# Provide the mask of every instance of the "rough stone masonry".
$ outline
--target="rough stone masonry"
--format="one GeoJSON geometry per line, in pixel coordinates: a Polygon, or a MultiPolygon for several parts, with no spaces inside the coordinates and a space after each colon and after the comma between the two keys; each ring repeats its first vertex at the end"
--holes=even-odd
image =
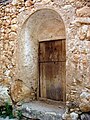
{"type": "MultiPolygon", "coordinates": [[[[66,102],[67,108],[66,112],[63,117],[64,119],[71,120],[73,119],[73,116],[77,118],[79,112],[89,112],[90,110],[90,1],[88,0],[28,0],[25,2],[22,0],[14,0],[6,2],[4,1],[0,2],[0,86],[1,84],[0,90],[1,92],[5,91],[7,96],[7,92],[6,89],[9,89],[11,98],[16,103],[22,100],[34,99],[36,98],[37,90],[37,81],[38,80],[34,79],[29,82],[27,77],[27,83],[25,79],[19,79],[19,77],[18,73],[20,73],[19,69],[20,61],[17,56],[17,52],[22,53],[22,51],[18,50],[20,44],[21,47],[23,43],[23,40],[19,45],[21,39],[20,38],[20,30],[22,30],[25,22],[27,22],[32,14],[38,10],[41,9],[51,9],[57,12],[61,16],[63,20],[65,25],[66,37],[66,102]],[[1,90],[3,86],[3,91],[1,90]],[[70,114],[67,113],[69,112],[70,114]]],[[[25,78],[23,74],[21,78],[25,78]]],[[[0,97],[1,99],[1,94],[0,97]]]]}

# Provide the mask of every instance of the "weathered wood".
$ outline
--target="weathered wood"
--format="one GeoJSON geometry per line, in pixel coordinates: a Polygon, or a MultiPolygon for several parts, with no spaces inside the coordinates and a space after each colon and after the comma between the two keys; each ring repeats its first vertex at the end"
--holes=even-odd
{"type": "Polygon", "coordinates": [[[41,42],[39,48],[40,49],[39,52],[39,56],[40,72],[40,95],[41,93],[40,97],[54,100],[61,101],[65,100],[65,73],[66,75],[65,70],[65,65],[66,55],[65,40],[61,40],[59,41],[53,41],[45,42],[41,42]]]}
{"type": "Polygon", "coordinates": [[[51,61],[49,62],[54,61],[65,61],[66,57],[65,59],[65,53],[66,55],[65,50],[65,40],[61,40],[59,41],[55,41],[41,42],[40,45],[40,54],[38,55],[40,55],[39,59],[40,57],[39,61],[42,62],[47,62],[51,61]]]}
{"type": "Polygon", "coordinates": [[[62,40],[62,61],[66,61],[66,47],[65,40],[62,40]]]}
{"type": "Polygon", "coordinates": [[[40,89],[41,93],[40,91],[41,97],[46,98],[46,83],[45,74],[46,76],[45,70],[45,66],[43,64],[42,62],[40,65],[40,89]]]}
{"type": "Polygon", "coordinates": [[[63,89],[63,100],[65,103],[66,99],[66,62],[62,62],[62,81],[63,85],[62,83],[63,89]]]}

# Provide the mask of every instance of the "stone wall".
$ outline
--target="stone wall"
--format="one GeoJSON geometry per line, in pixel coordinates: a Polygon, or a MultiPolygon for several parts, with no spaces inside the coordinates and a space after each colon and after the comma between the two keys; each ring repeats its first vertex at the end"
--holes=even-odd
{"type": "MultiPolygon", "coordinates": [[[[72,113],[73,111],[77,113],[80,110],[84,112],[86,112],[90,111],[90,2],[87,0],[34,0],[33,2],[29,0],[24,3],[24,1],[17,0],[13,0],[12,3],[6,4],[7,5],[1,4],[0,7],[0,27],[1,25],[0,32],[0,81],[1,85],[5,86],[16,92],[17,92],[15,87],[12,86],[20,84],[19,87],[21,87],[20,92],[15,94],[12,98],[15,100],[14,98],[18,95],[20,95],[18,101],[24,99],[24,97],[22,97],[22,92],[25,93],[25,97],[29,93],[31,97],[29,99],[35,98],[37,86],[33,89],[32,86],[28,86],[27,85],[23,79],[20,83],[20,81],[18,77],[18,61],[17,56],[19,36],[20,28],[21,30],[23,25],[26,21],[26,20],[30,18],[30,15],[39,9],[48,8],[55,10],[60,15],[64,22],[66,31],[66,103],[68,107],[68,111],[72,113]],[[28,90],[27,89],[30,89],[30,91],[28,90]],[[23,86],[25,85],[26,87],[23,86]]],[[[66,112],[65,116],[69,117],[66,112]]],[[[34,83],[32,81],[31,85],[34,83]]],[[[72,116],[74,115],[70,114],[72,118],[72,116]]]]}
{"type": "MultiPolygon", "coordinates": [[[[17,87],[16,84],[17,86],[17,82],[16,83],[15,80],[17,81],[18,78],[17,77],[17,73],[18,75],[16,60],[17,62],[17,57],[16,53],[17,49],[17,32],[18,26],[17,22],[18,24],[17,18],[18,14],[24,10],[27,10],[27,8],[24,3],[23,1],[18,2],[16,1],[17,2],[12,1],[12,3],[6,4],[4,4],[4,3],[0,5],[0,27],[1,25],[0,32],[0,84],[9,88],[11,92],[11,90],[14,91],[10,93],[12,93],[16,91],[16,93],[11,95],[13,100],[18,101],[22,99],[25,92],[25,94],[30,94],[29,96],[35,96],[35,90],[33,93],[33,88],[31,89],[32,93],[30,92],[30,88],[21,81],[21,83],[19,80],[18,85],[17,87]],[[25,86],[27,87],[26,91],[24,90],[25,86]],[[17,96],[19,97],[17,100],[17,96]],[[16,87],[15,89],[15,85],[16,87]],[[21,85],[21,89],[20,87],[21,85]]],[[[31,97],[28,99],[33,98],[31,97]]]]}

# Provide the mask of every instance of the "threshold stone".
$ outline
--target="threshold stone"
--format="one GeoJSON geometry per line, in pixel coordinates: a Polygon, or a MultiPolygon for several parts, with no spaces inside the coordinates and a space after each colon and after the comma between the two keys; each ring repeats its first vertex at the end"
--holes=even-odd
{"type": "Polygon", "coordinates": [[[30,118],[38,120],[62,120],[62,115],[63,115],[65,111],[65,107],[64,106],[60,106],[56,104],[47,103],[42,101],[33,101],[29,103],[24,103],[22,106],[22,112],[23,116],[27,116],[25,117],[30,118]]]}

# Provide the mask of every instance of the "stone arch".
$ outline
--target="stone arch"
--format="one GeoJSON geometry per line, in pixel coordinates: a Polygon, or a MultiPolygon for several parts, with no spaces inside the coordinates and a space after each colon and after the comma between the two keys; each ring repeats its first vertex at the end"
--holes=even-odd
{"type": "Polygon", "coordinates": [[[35,91],[38,89],[38,81],[39,77],[38,64],[38,47],[39,41],[57,40],[58,39],[66,39],[65,28],[64,22],[59,13],[52,9],[48,8],[43,8],[38,10],[32,14],[24,21],[22,26],[20,30],[19,29],[18,38],[18,74],[19,72],[18,77],[19,79],[23,80],[23,82],[27,84],[27,86],[35,91]]]}

